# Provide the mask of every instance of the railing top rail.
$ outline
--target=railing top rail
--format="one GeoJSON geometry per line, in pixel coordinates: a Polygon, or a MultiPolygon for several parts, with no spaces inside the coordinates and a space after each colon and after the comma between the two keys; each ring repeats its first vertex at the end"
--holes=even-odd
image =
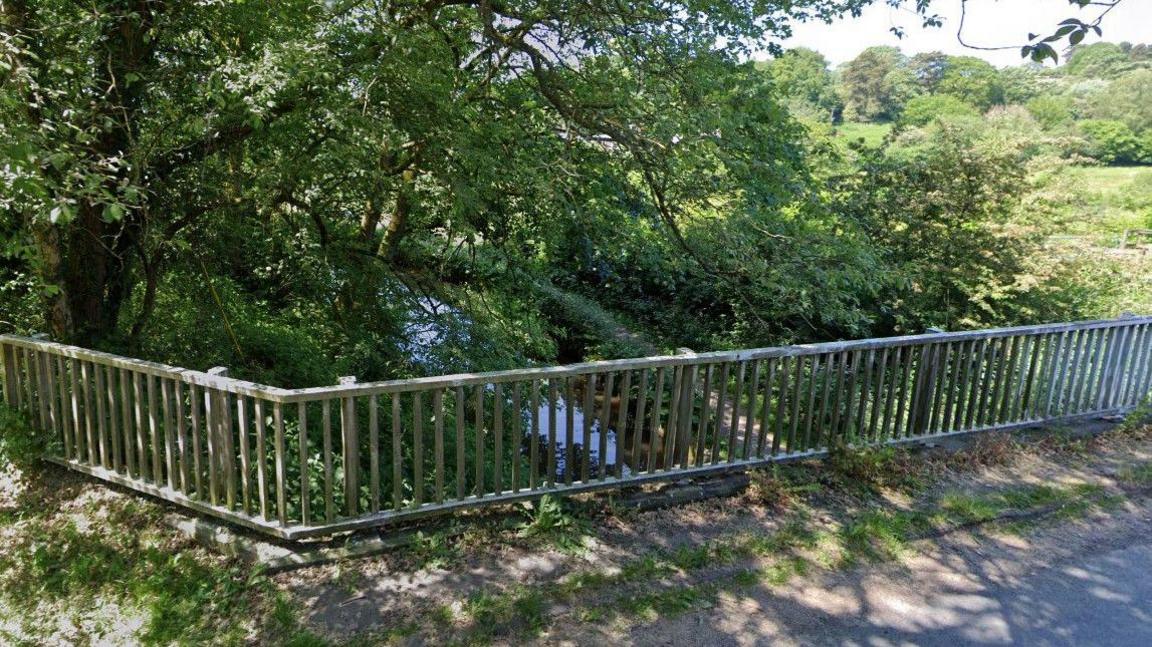
{"type": "Polygon", "coordinates": [[[181,380],[190,383],[285,403],[376,394],[403,392],[516,381],[543,380],[615,371],[799,356],[837,352],[899,347],[912,345],[988,339],[1025,334],[1045,334],[1152,323],[1152,314],[1111,319],[926,334],[725,351],[590,362],[558,366],[526,368],[478,373],[466,373],[365,383],[356,383],[297,389],[278,388],[142,360],[133,359],[73,346],[12,335],[0,335],[0,341],[17,346],[50,351],[69,357],[181,380]]]}
{"type": "Polygon", "coordinates": [[[126,357],[64,344],[14,335],[0,335],[0,343],[10,344],[14,346],[49,352],[66,357],[165,378],[177,379],[186,383],[276,401],[288,394],[288,390],[194,370],[175,367],[160,363],[126,357]]]}

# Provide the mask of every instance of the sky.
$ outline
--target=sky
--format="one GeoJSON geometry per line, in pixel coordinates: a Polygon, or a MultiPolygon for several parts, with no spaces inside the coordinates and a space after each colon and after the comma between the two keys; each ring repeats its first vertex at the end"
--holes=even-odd
{"type": "MultiPolygon", "coordinates": [[[[908,11],[889,7],[883,0],[879,0],[858,18],[845,18],[830,25],[820,22],[794,25],[794,36],[783,43],[785,47],[806,47],[822,52],[834,66],[852,59],[864,49],[873,45],[889,45],[898,47],[908,55],[937,50],[952,54],[978,56],[998,66],[1022,64],[1018,46],[1025,44],[1029,32],[1051,34],[1061,20],[1073,17],[1089,22],[1099,14],[1100,7],[1089,7],[1082,10],[1070,5],[1068,0],[969,0],[964,32],[965,41],[978,46],[1013,46],[1009,51],[983,51],[966,48],[958,42],[956,33],[960,14],[960,0],[935,0],[931,11],[944,17],[944,27],[923,28],[919,17],[908,11]],[[901,40],[888,30],[894,25],[903,27],[906,33],[901,40]]],[[[1102,22],[1103,37],[1086,37],[1085,44],[1101,40],[1115,42],[1152,42],[1152,0],[1124,0],[1102,22]]]]}

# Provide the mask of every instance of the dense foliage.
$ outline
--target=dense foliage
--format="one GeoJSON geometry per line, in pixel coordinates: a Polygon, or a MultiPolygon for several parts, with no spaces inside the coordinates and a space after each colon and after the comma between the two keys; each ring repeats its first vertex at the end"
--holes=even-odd
{"type": "Polygon", "coordinates": [[[761,65],[747,62],[750,51],[786,34],[789,22],[859,10],[868,0],[777,2],[637,2],[624,12],[616,3],[508,2],[169,2],[112,0],[87,3],[0,2],[0,243],[0,326],[16,331],[47,330],[55,338],[200,368],[223,364],[250,378],[294,385],[322,384],[351,373],[365,379],[649,353],[685,346],[704,349],[1050,319],[1091,311],[1058,266],[1039,273],[1031,259],[1042,234],[1026,167],[1084,155],[1111,163],[1143,161],[1148,136],[1146,47],[1122,49],[1131,70],[1103,75],[1096,45],[1081,47],[1061,72],[1002,72],[977,59],[874,48],[835,73],[816,52],[795,51],[761,65]],[[846,149],[824,126],[845,119],[897,121],[900,133],[880,149],[846,149]],[[1008,101],[1029,107],[977,132],[969,122],[1008,101]],[[1023,119],[1041,138],[1021,137],[1013,119],[1023,119]]]}

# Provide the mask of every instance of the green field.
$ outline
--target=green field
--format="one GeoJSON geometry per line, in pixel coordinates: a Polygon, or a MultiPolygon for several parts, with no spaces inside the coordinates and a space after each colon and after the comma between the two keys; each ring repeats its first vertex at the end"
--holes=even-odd
{"type": "Polygon", "coordinates": [[[1066,188],[1075,191],[1076,199],[1068,206],[1067,221],[1069,235],[1105,235],[1118,242],[1120,235],[1126,230],[1152,228],[1152,167],[1077,167],[1068,171],[1069,184],[1066,188]]]}
{"type": "Polygon", "coordinates": [[[862,139],[867,146],[878,146],[892,129],[891,124],[883,123],[868,123],[846,122],[836,127],[836,133],[837,139],[843,140],[845,143],[862,139]]]}

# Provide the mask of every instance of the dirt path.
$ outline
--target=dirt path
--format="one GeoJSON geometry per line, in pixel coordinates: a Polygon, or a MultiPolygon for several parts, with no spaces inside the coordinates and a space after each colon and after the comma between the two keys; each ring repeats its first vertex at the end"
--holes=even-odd
{"type": "Polygon", "coordinates": [[[882,457],[834,477],[830,469],[811,467],[764,481],[747,496],[640,514],[602,511],[591,523],[560,516],[559,527],[527,538],[525,530],[477,530],[452,538],[431,535],[420,550],[280,575],[276,583],[301,607],[307,628],[338,643],[352,639],[409,644],[625,644],[658,645],[1008,643],[1078,644],[1098,636],[1118,645],[1152,643],[1152,586],[1141,577],[1152,564],[1152,435],[1112,433],[1089,442],[1061,437],[1022,449],[998,437],[959,454],[926,458],[882,457]],[[866,483],[870,468],[900,478],[878,485],[866,483]]]}

